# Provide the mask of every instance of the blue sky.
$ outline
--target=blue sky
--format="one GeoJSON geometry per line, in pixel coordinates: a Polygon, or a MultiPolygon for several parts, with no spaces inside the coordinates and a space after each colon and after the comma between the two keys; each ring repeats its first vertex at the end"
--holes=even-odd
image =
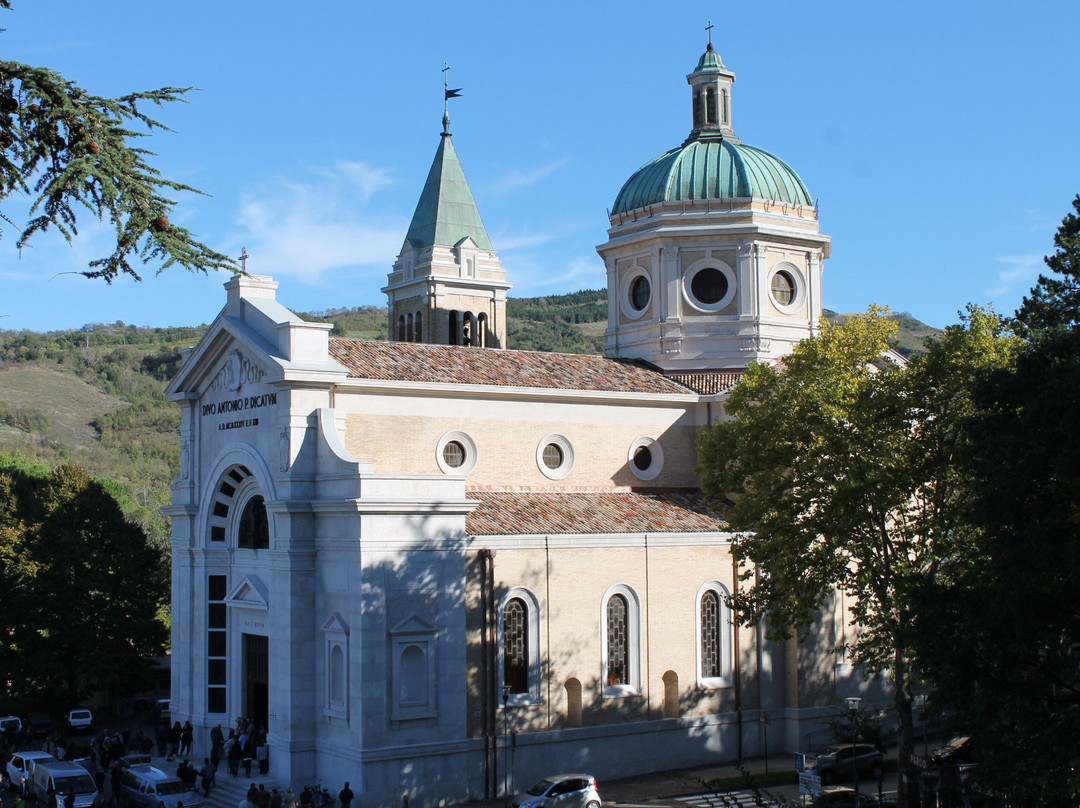
{"type": "MultiPolygon", "coordinates": [[[[743,141],[773,152],[794,167],[819,201],[822,230],[834,239],[824,278],[824,305],[838,311],[861,311],[874,301],[944,327],[971,301],[1011,314],[1040,272],[1055,230],[1080,188],[1075,35],[1080,29],[1080,2],[745,3],[567,2],[293,2],[234,0],[150,3],[133,0],[16,0],[13,11],[0,14],[4,58],[53,67],[96,94],[111,95],[166,85],[199,87],[187,104],[168,107],[159,116],[175,131],[146,139],[164,175],[203,189],[210,197],[183,195],[173,217],[211,246],[233,255],[248,249],[250,271],[279,279],[278,299],[296,311],[386,303],[380,289],[399,249],[440,137],[444,62],[463,97],[450,103],[454,141],[495,247],[519,297],[603,287],[604,269],[594,247],[606,240],[606,213],[625,179],[650,158],[681,143],[690,130],[690,93],[685,80],[707,43],[706,22],[712,20],[714,46],[737,77],[733,93],[733,127],[743,141]]],[[[4,224],[0,265],[0,327],[50,330],[118,320],[139,325],[188,325],[211,321],[224,302],[224,276],[148,269],[141,284],[123,278],[110,286],[72,274],[108,251],[109,231],[86,218],[72,247],[56,234],[40,237],[19,255],[14,231],[4,224]]],[[[20,222],[26,207],[9,198],[0,210],[20,222]]]]}

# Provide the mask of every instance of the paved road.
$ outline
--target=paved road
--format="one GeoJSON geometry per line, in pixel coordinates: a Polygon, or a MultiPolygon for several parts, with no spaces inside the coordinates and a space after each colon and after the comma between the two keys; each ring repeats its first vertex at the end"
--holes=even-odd
{"type": "MultiPolygon", "coordinates": [[[[691,808],[754,808],[758,806],[775,804],[774,800],[781,797],[791,802],[801,802],[798,785],[768,787],[761,790],[760,797],[753,792],[744,790],[728,792],[721,794],[705,793],[677,798],[677,802],[685,804],[691,808]]],[[[898,783],[898,776],[894,773],[885,776],[881,784],[881,795],[886,799],[895,799],[898,783]]],[[[859,781],[859,792],[875,796],[879,794],[877,781],[859,781]]],[[[836,784],[853,788],[852,782],[843,782],[836,784]]]]}

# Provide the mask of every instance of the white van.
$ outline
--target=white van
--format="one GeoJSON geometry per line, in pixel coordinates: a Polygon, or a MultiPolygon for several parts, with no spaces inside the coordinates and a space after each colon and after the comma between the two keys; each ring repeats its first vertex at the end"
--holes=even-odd
{"type": "Polygon", "coordinates": [[[98,794],[96,787],[88,771],[76,763],[69,761],[61,761],[49,762],[39,761],[34,764],[31,776],[31,791],[41,808],[64,808],[64,800],[67,794],[72,793],[75,799],[75,808],[91,808],[98,794]]]}
{"type": "Polygon", "coordinates": [[[203,795],[177,777],[151,765],[144,764],[130,766],[123,773],[121,779],[121,787],[132,806],[144,806],[148,808],[176,808],[181,802],[184,808],[204,808],[206,800],[203,795]]]}
{"type": "Polygon", "coordinates": [[[15,790],[23,778],[27,778],[27,784],[31,782],[32,771],[36,763],[44,763],[57,762],[54,756],[46,752],[38,751],[15,752],[9,760],[6,767],[6,772],[9,789],[15,790]]]}

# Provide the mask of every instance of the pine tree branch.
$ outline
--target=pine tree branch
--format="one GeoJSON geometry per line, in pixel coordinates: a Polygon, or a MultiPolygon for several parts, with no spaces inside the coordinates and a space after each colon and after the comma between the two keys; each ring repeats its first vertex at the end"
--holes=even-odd
{"type": "MultiPolygon", "coordinates": [[[[80,274],[111,283],[121,272],[141,281],[138,266],[160,261],[159,272],[173,265],[200,272],[220,269],[239,271],[233,260],[196,240],[191,232],[168,221],[176,202],[165,194],[176,191],[204,194],[195,187],[164,178],[149,161],[155,153],[135,145],[136,139],[170,127],[143,111],[147,104],[185,103],[191,87],[169,87],[127,94],[115,99],[93,95],[51,70],[0,59],[0,202],[24,195],[32,198],[25,222],[16,245],[21,250],[34,237],[54,227],[70,242],[78,233],[78,213],[88,212],[115,225],[117,243],[111,255],[90,261],[88,269],[80,274]]],[[[13,218],[0,211],[0,219],[16,228],[13,218]]],[[[8,0],[0,0],[0,8],[10,8],[8,0]]]]}

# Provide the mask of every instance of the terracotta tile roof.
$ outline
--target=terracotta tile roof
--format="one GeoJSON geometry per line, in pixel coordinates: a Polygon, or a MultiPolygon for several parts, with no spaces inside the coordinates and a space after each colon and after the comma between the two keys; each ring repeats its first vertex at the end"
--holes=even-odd
{"type": "Polygon", "coordinates": [[[466,530],[469,535],[577,534],[668,532],[693,533],[719,532],[726,529],[720,517],[709,513],[701,491],[668,491],[648,492],[639,491],[568,493],[550,492],[470,491],[468,497],[480,500],[482,504],[467,517],[466,530]]]}
{"type": "Polygon", "coordinates": [[[330,354],[348,369],[350,378],[575,390],[690,395],[692,391],[643,362],[608,359],[593,355],[567,354],[411,343],[333,338],[330,342],[330,354]]]}
{"type": "Polygon", "coordinates": [[[710,395],[725,392],[735,385],[742,378],[743,370],[721,372],[668,374],[668,378],[703,395],[710,395]]]}

